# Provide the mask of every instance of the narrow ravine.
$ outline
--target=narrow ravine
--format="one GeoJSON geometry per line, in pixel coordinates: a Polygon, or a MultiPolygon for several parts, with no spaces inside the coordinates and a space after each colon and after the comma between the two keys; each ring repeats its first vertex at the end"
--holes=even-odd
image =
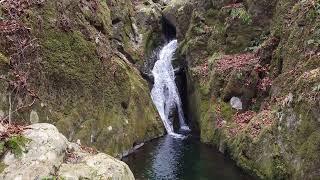
{"type": "Polygon", "coordinates": [[[171,63],[175,52],[177,48],[178,44],[177,40],[173,40],[163,47],[159,53],[158,59],[155,64],[152,73],[154,77],[154,85],[151,94],[152,99],[159,113],[168,134],[174,137],[178,138],[182,138],[185,136],[174,132],[173,121],[169,117],[171,112],[176,109],[178,113],[179,122],[181,130],[188,131],[190,130],[185,121],[185,117],[184,116],[182,107],[181,100],[175,81],[175,73],[173,67],[171,63]]]}
{"type": "Polygon", "coordinates": [[[176,82],[175,71],[172,65],[173,58],[178,45],[177,40],[172,40],[162,48],[158,55],[158,59],[155,64],[152,73],[154,77],[154,84],[151,93],[152,99],[160,115],[166,130],[168,134],[165,136],[147,143],[141,148],[137,150],[128,156],[121,159],[127,163],[134,174],[136,179],[141,180],[198,180],[217,179],[240,180],[249,180],[254,179],[243,172],[238,168],[232,160],[220,153],[217,149],[201,143],[197,136],[193,136],[186,122],[183,111],[181,99],[176,82]],[[174,119],[179,119],[179,129],[174,128],[174,119]],[[171,116],[178,116],[176,118],[171,116]]]}
{"type": "Polygon", "coordinates": [[[248,180],[252,179],[289,180],[320,180],[320,0],[52,0],[0,0],[0,180],[18,180],[48,179],[95,180],[99,179],[118,180],[248,180]]]}

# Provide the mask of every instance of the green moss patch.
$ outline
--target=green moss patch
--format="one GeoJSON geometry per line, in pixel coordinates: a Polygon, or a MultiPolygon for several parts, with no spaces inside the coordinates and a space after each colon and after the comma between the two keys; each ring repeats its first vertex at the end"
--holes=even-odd
{"type": "Polygon", "coordinates": [[[0,142],[0,155],[4,155],[7,151],[11,151],[16,157],[20,157],[23,153],[25,151],[25,147],[30,141],[31,140],[21,135],[14,135],[5,140],[0,142]]]}

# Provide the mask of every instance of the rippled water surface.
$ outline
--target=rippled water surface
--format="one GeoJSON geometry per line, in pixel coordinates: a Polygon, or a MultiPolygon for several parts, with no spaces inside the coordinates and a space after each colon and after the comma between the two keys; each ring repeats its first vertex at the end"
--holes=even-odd
{"type": "Polygon", "coordinates": [[[150,142],[129,156],[123,159],[134,173],[136,180],[142,180],[146,179],[155,180],[251,180],[253,178],[245,174],[236,167],[233,161],[225,157],[214,148],[208,146],[201,143],[194,138],[190,137],[184,140],[172,138],[171,136],[167,136],[150,142]]]}

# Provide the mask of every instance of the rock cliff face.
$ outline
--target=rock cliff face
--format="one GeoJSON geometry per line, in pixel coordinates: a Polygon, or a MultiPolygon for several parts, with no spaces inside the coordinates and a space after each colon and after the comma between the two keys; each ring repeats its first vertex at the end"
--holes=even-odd
{"type": "Polygon", "coordinates": [[[141,76],[137,69],[143,64],[143,60],[145,48],[145,30],[140,28],[137,21],[139,13],[153,4],[145,5],[141,4],[137,10],[131,0],[95,0],[91,1],[81,0],[66,0],[48,1],[22,0],[16,1],[6,0],[1,2],[0,43],[0,57],[1,75],[0,86],[1,92],[0,115],[4,119],[29,123],[48,122],[53,124],[70,140],[80,139],[81,143],[95,147],[101,151],[120,156],[135,145],[159,136],[164,133],[164,129],[151,100],[147,83],[141,76]]]}
{"type": "Polygon", "coordinates": [[[30,126],[23,132],[23,136],[28,139],[28,142],[21,157],[15,157],[15,155],[10,152],[6,153],[1,164],[4,168],[0,173],[0,179],[23,179],[27,180],[34,179],[53,179],[57,178],[66,179],[113,179],[134,180],[133,175],[128,166],[124,163],[112,157],[102,153],[96,153],[85,151],[79,144],[71,143],[52,125],[42,123],[44,124],[34,124],[30,126]]]}
{"type": "MultiPolygon", "coordinates": [[[[217,145],[221,151],[227,153],[245,170],[265,179],[316,179],[320,174],[320,83],[320,0],[291,1],[287,0],[164,0],[157,1],[145,0],[54,0],[2,0],[0,4],[0,115],[3,120],[29,123],[48,122],[54,124],[70,140],[80,139],[81,143],[95,147],[101,151],[120,156],[137,144],[163,134],[164,129],[150,98],[148,84],[142,77],[138,68],[146,78],[153,62],[142,60],[152,57],[154,49],[164,42],[162,23],[174,26],[180,44],[177,63],[185,62],[187,80],[188,116],[194,129],[200,130],[202,142],[217,145]],[[230,99],[237,100],[236,104],[230,103],[230,99]]],[[[78,169],[82,169],[89,162],[95,161],[96,155],[77,164],[78,169]]],[[[61,173],[69,174],[71,167],[63,165],[61,173]]],[[[80,172],[76,171],[72,176],[79,176],[80,172]]]]}
{"type": "Polygon", "coordinates": [[[182,1],[176,0],[170,2],[163,11],[164,17],[176,27],[180,44],[179,57],[187,62],[188,98],[189,103],[188,116],[191,120],[195,129],[200,131],[202,142],[217,145],[221,151],[230,155],[242,168],[262,178],[269,179],[316,179],[320,174],[320,163],[319,159],[320,149],[320,93],[319,89],[320,75],[320,51],[319,47],[320,37],[320,2],[316,0],[299,1],[277,0],[267,1],[245,0],[236,1],[226,0],[211,0],[182,1]],[[229,101],[233,98],[241,100],[242,110],[233,109],[229,101]]]}

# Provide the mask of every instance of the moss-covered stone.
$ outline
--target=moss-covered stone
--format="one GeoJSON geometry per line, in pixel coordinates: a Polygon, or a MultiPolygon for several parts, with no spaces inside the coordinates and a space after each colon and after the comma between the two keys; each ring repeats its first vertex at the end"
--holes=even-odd
{"type": "Polygon", "coordinates": [[[0,162],[0,173],[2,173],[7,166],[7,165],[2,162],[0,162]]]}
{"type": "Polygon", "coordinates": [[[6,65],[10,64],[9,63],[9,59],[1,53],[0,54],[0,62],[1,66],[6,65]]]}
{"type": "MultiPolygon", "coordinates": [[[[34,90],[37,98],[31,106],[22,110],[15,114],[17,118],[29,119],[30,113],[36,112],[40,122],[47,122],[55,124],[68,139],[75,141],[80,138],[81,143],[88,146],[93,146],[102,151],[107,152],[115,156],[120,156],[124,152],[132,148],[135,144],[143,142],[162,135],[164,130],[150,96],[147,82],[143,80],[134,64],[142,60],[144,48],[141,44],[136,24],[134,8],[131,1],[127,0],[99,1],[92,2],[80,0],[73,1],[63,0],[45,2],[40,5],[32,5],[26,9],[20,19],[30,30],[28,36],[33,39],[38,46],[31,58],[26,60],[37,65],[29,71],[33,75],[28,78],[28,88],[34,90]]],[[[17,94],[17,99],[31,99],[22,94],[17,94]]],[[[6,45],[5,37],[1,36],[0,43],[6,45]]],[[[11,55],[6,51],[2,52],[1,47],[1,54],[11,55]]],[[[19,72],[27,69],[20,68],[19,72]]],[[[5,110],[1,105],[1,110],[5,110]]]]}
{"type": "MultiPolygon", "coordinates": [[[[230,1],[213,1],[209,3],[199,0],[194,3],[193,13],[183,14],[191,19],[187,29],[178,23],[173,23],[180,29],[187,30],[185,35],[181,40],[179,51],[179,57],[187,60],[188,70],[188,77],[189,113],[195,127],[199,129],[202,142],[217,145],[220,151],[227,153],[245,170],[263,179],[316,179],[319,167],[319,161],[315,158],[319,156],[318,138],[318,132],[320,113],[315,107],[319,107],[319,93],[318,89],[319,75],[319,31],[318,1],[302,1],[296,2],[285,0],[261,1],[247,0],[242,3],[234,4],[230,1]],[[260,60],[250,66],[240,68],[235,68],[225,72],[217,71],[216,64],[223,56],[215,59],[216,54],[227,54],[243,53],[254,50],[255,56],[260,60]],[[236,112],[227,103],[232,96],[240,96],[246,110],[256,111],[248,123],[233,122],[236,112]],[[264,86],[271,86],[271,88],[260,88],[264,86]],[[271,79],[272,85],[267,83],[271,79]]],[[[174,7],[170,7],[164,12],[176,17],[179,12],[173,11],[174,7]]],[[[183,10],[183,4],[175,6],[183,10]]],[[[175,22],[178,18],[171,18],[175,22]]]]}

